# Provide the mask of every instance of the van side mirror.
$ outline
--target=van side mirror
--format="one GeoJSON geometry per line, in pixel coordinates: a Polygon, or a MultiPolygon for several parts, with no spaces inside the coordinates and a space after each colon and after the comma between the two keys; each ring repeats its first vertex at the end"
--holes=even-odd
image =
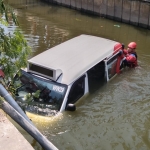
{"type": "Polygon", "coordinates": [[[69,103],[66,108],[66,110],[71,111],[75,111],[76,110],[76,106],[73,104],[69,103]]]}

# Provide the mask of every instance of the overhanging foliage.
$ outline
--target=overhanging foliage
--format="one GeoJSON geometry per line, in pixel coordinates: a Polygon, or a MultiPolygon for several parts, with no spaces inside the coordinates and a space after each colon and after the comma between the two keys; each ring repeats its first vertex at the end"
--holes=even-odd
{"type": "MultiPolygon", "coordinates": [[[[26,40],[23,35],[19,30],[19,28],[12,33],[8,33],[6,34],[4,29],[2,25],[0,28],[0,69],[1,67],[5,74],[5,80],[12,79],[14,75],[20,68],[25,67],[26,67],[27,60],[29,55],[31,51],[30,47],[28,45],[26,40]]],[[[10,21],[13,21],[17,26],[18,24],[17,17],[16,17],[14,12],[12,8],[4,4],[3,0],[0,0],[0,24],[3,25],[9,24],[10,21]]]]}

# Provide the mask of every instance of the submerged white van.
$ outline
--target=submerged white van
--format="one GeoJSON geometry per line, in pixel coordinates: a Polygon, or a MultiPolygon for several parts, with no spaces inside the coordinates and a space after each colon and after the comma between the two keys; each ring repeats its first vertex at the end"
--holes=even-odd
{"type": "Polygon", "coordinates": [[[78,100],[89,92],[90,85],[89,82],[90,78],[93,78],[105,80],[107,82],[114,76],[119,72],[122,60],[120,57],[120,53],[122,50],[122,45],[118,42],[99,37],[88,35],[81,35],[59,45],[47,50],[40,54],[28,60],[28,64],[27,68],[21,71],[21,75],[15,79],[15,84],[19,85],[16,91],[16,97],[17,101],[23,103],[25,95],[35,93],[39,90],[39,97],[33,98],[34,103],[26,111],[31,111],[37,108],[36,107],[41,105],[41,108],[49,109],[54,114],[67,110],[73,111],[76,110],[75,104],[78,100]]]}

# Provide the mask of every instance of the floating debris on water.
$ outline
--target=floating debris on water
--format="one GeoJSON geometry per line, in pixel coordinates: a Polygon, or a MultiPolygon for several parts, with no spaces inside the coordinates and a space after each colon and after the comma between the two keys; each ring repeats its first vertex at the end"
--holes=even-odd
{"type": "Polygon", "coordinates": [[[113,25],[116,27],[120,27],[120,25],[113,25]]]}

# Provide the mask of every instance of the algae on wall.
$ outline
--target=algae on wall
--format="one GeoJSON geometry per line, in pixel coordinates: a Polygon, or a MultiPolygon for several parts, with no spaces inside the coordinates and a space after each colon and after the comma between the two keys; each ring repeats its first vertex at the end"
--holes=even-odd
{"type": "Polygon", "coordinates": [[[150,6],[148,2],[139,1],[121,0],[42,0],[50,3],[54,3],[65,6],[82,11],[86,12],[87,13],[95,14],[101,16],[115,20],[131,24],[142,27],[146,28],[150,28],[150,24],[149,20],[150,16],[150,6]]]}

